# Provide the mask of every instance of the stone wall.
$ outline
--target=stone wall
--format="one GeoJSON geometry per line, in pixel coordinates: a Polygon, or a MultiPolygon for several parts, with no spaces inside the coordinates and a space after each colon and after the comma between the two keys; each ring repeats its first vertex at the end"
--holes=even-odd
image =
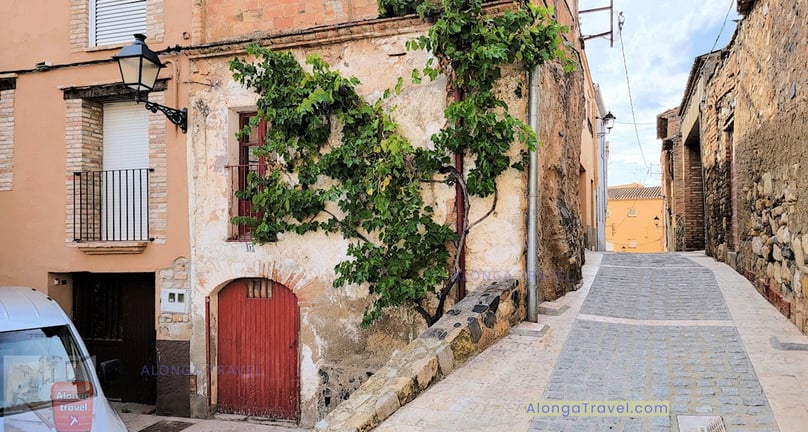
{"type": "Polygon", "coordinates": [[[558,64],[542,65],[539,119],[539,137],[542,144],[539,148],[539,228],[538,273],[545,275],[564,275],[558,278],[539,278],[539,300],[553,300],[576,288],[581,278],[581,267],[584,261],[584,244],[585,238],[581,220],[579,200],[580,144],[580,125],[584,118],[583,72],[579,69],[571,73],[565,73],[558,64]]]}
{"type": "Polygon", "coordinates": [[[685,171],[684,150],[681,133],[679,113],[679,107],[668,110],[657,116],[657,138],[662,140],[661,166],[662,170],[662,192],[664,201],[665,243],[668,251],[685,251],[684,225],[685,211],[685,184],[686,180],[685,171]]]}
{"type": "MultiPolygon", "coordinates": [[[[234,81],[227,63],[235,56],[244,56],[242,41],[188,50],[191,80],[211,86],[193,86],[190,94],[189,129],[193,242],[191,363],[195,371],[204,371],[208,362],[217,359],[217,295],[230,281],[246,277],[266,278],[285,285],[296,295],[300,309],[300,425],[312,426],[388,360],[393,351],[406,345],[425,328],[421,317],[403,308],[391,310],[388,316],[365,330],[357,325],[370,299],[366,286],[332,287],[335,265],[346,258],[347,240],[318,232],[301,236],[290,233],[279,234],[277,242],[261,245],[228,240],[232,211],[231,165],[238,163],[237,131],[239,114],[255,111],[257,96],[234,81]],[[210,299],[210,318],[205,315],[205,297],[210,299]],[[206,322],[210,324],[210,335],[205,334],[206,322]]],[[[443,114],[449,96],[446,77],[412,86],[407,79],[413,69],[424,67],[430,55],[426,52],[406,50],[406,42],[428,30],[428,24],[414,18],[363,21],[287,34],[262,36],[258,42],[277,50],[290,50],[301,63],[308,54],[316,54],[345,76],[355,76],[362,82],[357,91],[370,102],[377,100],[403,76],[406,82],[399,94],[384,101],[403,133],[416,146],[431,146],[430,138],[446,123],[443,114]]],[[[580,70],[568,75],[556,64],[542,67],[540,175],[541,195],[539,252],[541,288],[550,299],[576,288],[583,259],[583,234],[580,223],[578,190],[581,127],[584,117],[583,75],[580,70]]],[[[469,233],[466,253],[467,280],[525,278],[526,173],[509,168],[498,180],[497,209],[469,233]]],[[[497,91],[515,116],[527,120],[527,75],[519,66],[505,68],[497,91]]],[[[433,184],[424,187],[425,199],[435,208],[434,219],[450,224],[454,221],[454,188],[433,184]]],[[[208,415],[207,398],[215,407],[217,399],[217,379],[200,373],[190,412],[200,418],[208,415]]],[[[470,221],[480,220],[492,207],[493,196],[471,202],[470,221]]],[[[521,146],[514,145],[509,154],[517,160],[521,146]]],[[[467,158],[465,167],[470,170],[473,161],[467,158]]]]}
{"type": "Polygon", "coordinates": [[[495,282],[483,291],[477,291],[459,302],[436,323],[408,345],[394,354],[392,358],[324,419],[316,425],[315,430],[347,432],[370,430],[429,387],[449,374],[456,368],[509,332],[510,328],[525,317],[525,290],[514,280],[495,282]]]}
{"type": "Polygon", "coordinates": [[[736,182],[732,174],[734,163],[733,156],[735,151],[734,132],[734,114],[736,102],[735,90],[738,73],[737,56],[728,49],[720,54],[720,65],[709,79],[701,114],[701,153],[704,195],[706,235],[707,240],[705,245],[706,253],[721,260],[725,260],[727,252],[735,250],[735,237],[733,203],[733,186],[736,182]]]}
{"type": "Polygon", "coordinates": [[[804,150],[808,127],[804,120],[808,114],[808,71],[804,66],[804,54],[808,48],[808,27],[803,23],[808,10],[808,1],[767,0],[754,2],[744,20],[740,23],[734,39],[722,54],[718,69],[709,80],[702,114],[702,162],[704,166],[708,232],[707,252],[716,258],[726,261],[754,282],[759,291],[800,329],[806,332],[806,291],[808,268],[805,261],[808,226],[808,178],[803,171],[808,165],[808,155],[804,150]]]}

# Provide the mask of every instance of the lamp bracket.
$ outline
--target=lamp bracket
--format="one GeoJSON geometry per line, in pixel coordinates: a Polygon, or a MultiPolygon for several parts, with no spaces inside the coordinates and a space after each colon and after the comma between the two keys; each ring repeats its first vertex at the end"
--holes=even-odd
{"type": "Polygon", "coordinates": [[[187,133],[187,107],[180,110],[175,109],[156,103],[148,101],[144,101],[145,105],[145,108],[153,113],[161,112],[174,124],[180,127],[183,133],[187,133]]]}

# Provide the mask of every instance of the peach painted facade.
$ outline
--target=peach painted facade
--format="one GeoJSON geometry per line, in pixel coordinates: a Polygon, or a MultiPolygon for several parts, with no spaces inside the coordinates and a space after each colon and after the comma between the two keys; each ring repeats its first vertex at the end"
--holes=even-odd
{"type": "MultiPolygon", "coordinates": [[[[189,326],[182,314],[161,313],[159,297],[164,288],[187,288],[182,273],[190,258],[187,174],[187,136],[160,114],[152,114],[134,104],[132,96],[115,84],[121,81],[118,65],[110,58],[132,41],[131,35],[117,43],[90,45],[90,0],[52,1],[0,1],[4,37],[0,41],[0,174],[0,240],[0,285],[30,286],[55,298],[82,329],[89,346],[94,349],[93,335],[117,345],[143,344],[142,358],[126,365],[131,369],[129,385],[142,384],[152,390],[136,395],[123,392],[121,399],[133,398],[162,407],[175,403],[155,396],[166,383],[153,376],[137,377],[137,368],[155,365],[162,344],[186,340],[189,326]],[[81,180],[102,175],[82,184],[96,186],[122,183],[98,173],[105,170],[105,148],[112,144],[104,142],[104,119],[112,105],[123,106],[129,104],[142,125],[144,163],[124,175],[125,180],[144,175],[124,189],[143,198],[130,211],[123,193],[85,191],[82,199],[73,194],[81,180]],[[107,335],[94,335],[92,314],[116,315],[122,327],[105,328],[107,335]],[[130,222],[119,218],[88,228],[102,214],[132,214],[130,222]],[[108,310],[93,307],[114,293],[108,310]],[[134,304],[151,315],[128,316],[134,304]],[[85,220],[73,219],[83,204],[85,220]],[[101,211],[101,202],[117,202],[117,210],[110,204],[101,211]],[[133,280],[143,280],[138,287],[128,289],[133,280]],[[125,300],[137,290],[137,301],[125,300]],[[130,226],[137,236],[123,234],[130,226]],[[102,228],[114,234],[101,234],[102,228]],[[75,298],[85,299],[74,305],[75,298]]],[[[182,36],[191,32],[189,5],[161,0],[148,0],[138,13],[151,37],[146,41],[155,52],[188,42],[182,36]]],[[[162,86],[150,95],[151,100],[175,107],[187,106],[187,61],[177,56],[163,55],[168,67],[161,72],[162,86]]],[[[105,355],[100,348],[90,350],[101,361],[105,355]]],[[[128,356],[120,350],[115,357],[128,356]]],[[[187,406],[187,392],[182,395],[187,406]]]]}
{"type": "MultiPolygon", "coordinates": [[[[132,96],[121,89],[117,65],[110,58],[132,40],[93,47],[91,0],[0,2],[0,16],[8,17],[0,50],[0,140],[0,240],[0,285],[26,285],[49,293],[79,322],[92,322],[86,297],[146,292],[119,307],[126,313],[138,302],[154,312],[139,314],[123,325],[156,334],[147,347],[151,356],[141,361],[150,380],[158,413],[206,418],[218,409],[220,385],[230,365],[219,362],[218,339],[223,321],[239,318],[220,313],[220,293],[246,281],[270,281],[293,293],[299,314],[296,344],[298,413],[290,419],[311,427],[382,364],[393,350],[401,348],[424,328],[422,320],[412,311],[396,310],[366,331],[357,325],[369,300],[367,287],[332,288],[335,264],[346,257],[347,240],[334,236],[285,234],[272,244],[257,245],[232,233],[234,166],[239,165],[240,144],[235,135],[241,117],[255,111],[257,96],[234,80],[227,64],[235,56],[244,56],[244,45],[252,40],[274,49],[291,50],[299,59],[316,52],[343,73],[361,78],[360,95],[374,101],[401,76],[426,63],[428,53],[407,51],[404,42],[427,31],[427,24],[414,17],[379,19],[375,0],[356,0],[320,2],[231,0],[144,0],[146,44],[167,64],[149,100],[175,108],[188,107],[188,132],[184,134],[160,113],[143,115],[143,123],[132,133],[147,132],[147,239],[95,239],[105,226],[86,227],[86,219],[106,214],[77,180],[104,169],[108,153],[104,120],[132,96]],[[186,310],[170,304],[182,294],[186,310]]],[[[558,65],[543,65],[540,76],[542,96],[537,109],[541,118],[540,183],[539,272],[579,276],[584,234],[597,224],[599,174],[597,119],[602,110],[588,69],[577,23],[577,1],[553,1],[559,20],[571,28],[567,38],[576,47],[579,70],[566,75],[558,65]]],[[[496,212],[470,234],[466,258],[470,290],[481,289],[490,277],[512,275],[522,282],[526,266],[527,174],[510,168],[500,179],[496,212]]],[[[445,77],[421,86],[406,86],[393,102],[402,131],[416,145],[429,145],[429,136],[441,129],[447,98],[445,77]]],[[[503,75],[500,91],[517,117],[527,120],[526,73],[511,67],[503,75]]],[[[455,190],[435,186],[429,195],[439,220],[452,222],[455,190]]],[[[470,220],[480,219],[491,206],[490,200],[476,200],[470,212],[470,220]]],[[[574,287],[539,288],[558,296],[574,287]]],[[[101,336],[82,334],[91,343],[101,336]]],[[[104,182],[90,181],[90,189],[104,182]]]]}
{"type": "Polygon", "coordinates": [[[633,184],[613,186],[608,188],[609,197],[606,224],[606,235],[607,251],[635,253],[664,252],[663,233],[664,229],[663,212],[663,201],[660,187],[644,187],[639,184],[633,184]]]}

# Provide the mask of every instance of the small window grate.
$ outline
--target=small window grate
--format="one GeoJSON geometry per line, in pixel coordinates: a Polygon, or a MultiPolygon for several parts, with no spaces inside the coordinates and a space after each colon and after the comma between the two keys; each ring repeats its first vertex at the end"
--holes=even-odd
{"type": "Polygon", "coordinates": [[[265,279],[246,279],[247,291],[247,299],[272,299],[272,281],[265,279]]]}

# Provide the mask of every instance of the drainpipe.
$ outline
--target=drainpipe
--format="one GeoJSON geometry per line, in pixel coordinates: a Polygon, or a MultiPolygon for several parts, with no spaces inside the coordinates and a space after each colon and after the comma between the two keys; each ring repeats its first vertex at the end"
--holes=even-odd
{"type": "MultiPolygon", "coordinates": [[[[456,231],[459,237],[467,228],[465,225],[466,212],[465,211],[465,196],[459,183],[456,183],[455,187],[456,195],[455,199],[456,213],[456,231]]],[[[459,254],[459,259],[458,264],[460,276],[457,282],[457,294],[456,303],[465,298],[466,294],[466,272],[465,247],[464,245],[455,253],[459,254]]],[[[454,161],[456,170],[462,175],[464,171],[463,161],[465,156],[462,152],[454,153],[454,161]]],[[[453,101],[458,102],[463,100],[463,93],[455,86],[452,95],[453,101]]]]}
{"type": "MultiPolygon", "coordinates": [[[[538,315],[537,274],[538,270],[537,255],[538,250],[537,241],[538,182],[538,146],[536,150],[529,152],[528,187],[527,258],[527,320],[531,322],[538,322],[538,315]]],[[[539,135],[539,118],[538,114],[540,97],[540,69],[537,65],[529,78],[528,122],[535,134],[539,135]]]]}
{"type": "Polygon", "coordinates": [[[206,361],[206,375],[205,375],[207,390],[207,397],[206,418],[211,415],[212,388],[211,381],[211,365],[210,338],[211,334],[210,315],[210,297],[205,295],[205,339],[206,361]]]}

